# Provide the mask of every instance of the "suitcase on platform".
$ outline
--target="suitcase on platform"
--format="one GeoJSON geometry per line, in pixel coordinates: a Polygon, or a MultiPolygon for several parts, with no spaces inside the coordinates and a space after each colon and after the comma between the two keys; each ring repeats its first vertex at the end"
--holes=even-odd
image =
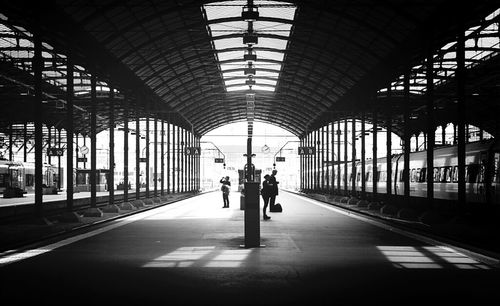
{"type": "Polygon", "coordinates": [[[271,209],[270,207],[270,212],[282,212],[282,207],[280,203],[276,203],[271,209]]]}

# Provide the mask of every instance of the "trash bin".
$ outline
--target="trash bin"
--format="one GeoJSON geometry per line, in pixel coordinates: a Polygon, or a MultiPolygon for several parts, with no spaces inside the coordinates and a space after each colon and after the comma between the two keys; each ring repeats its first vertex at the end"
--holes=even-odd
{"type": "Polygon", "coordinates": [[[245,195],[242,193],[240,196],[240,210],[244,210],[245,208],[245,195]]]}

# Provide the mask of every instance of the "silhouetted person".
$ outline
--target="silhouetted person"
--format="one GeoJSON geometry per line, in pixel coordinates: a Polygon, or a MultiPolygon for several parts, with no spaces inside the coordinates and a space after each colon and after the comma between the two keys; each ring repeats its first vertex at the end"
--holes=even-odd
{"type": "Polygon", "coordinates": [[[229,195],[231,183],[230,184],[229,176],[228,176],[221,178],[220,183],[222,184],[221,189],[223,197],[223,208],[229,208],[229,195]]]}
{"type": "Polygon", "coordinates": [[[270,193],[270,211],[273,212],[274,210],[274,208],[276,197],[278,194],[278,186],[279,182],[276,181],[276,178],[277,170],[273,170],[271,176],[269,177],[270,193]]]}
{"type": "Polygon", "coordinates": [[[261,195],[264,201],[263,212],[263,219],[266,220],[270,219],[269,215],[268,217],[266,213],[266,212],[269,202],[271,195],[271,191],[272,193],[271,187],[269,183],[270,175],[266,174],[264,177],[264,180],[262,184],[261,195]]]}

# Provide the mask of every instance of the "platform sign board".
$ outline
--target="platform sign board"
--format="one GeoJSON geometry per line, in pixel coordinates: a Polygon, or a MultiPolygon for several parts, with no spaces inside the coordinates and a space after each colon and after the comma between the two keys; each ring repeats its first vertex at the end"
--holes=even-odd
{"type": "Polygon", "coordinates": [[[276,157],[276,162],[285,162],[285,157],[276,157]]]}
{"type": "Polygon", "coordinates": [[[60,148],[49,148],[48,152],[47,150],[47,155],[50,156],[63,156],[64,152],[64,149],[60,148]]]}
{"type": "Polygon", "coordinates": [[[185,150],[185,154],[188,155],[200,155],[201,153],[201,147],[186,147],[185,150]]]}
{"type": "Polygon", "coordinates": [[[87,162],[87,158],[85,157],[79,157],[81,158],[77,158],[77,162],[87,162]]]}
{"type": "Polygon", "coordinates": [[[298,155],[315,155],[315,147],[298,147],[298,155]]]}
{"type": "Polygon", "coordinates": [[[224,163],[224,158],[215,158],[215,163],[224,163]]]}
{"type": "Polygon", "coordinates": [[[147,158],[145,157],[140,157],[139,160],[139,162],[147,162],[147,158]]]}

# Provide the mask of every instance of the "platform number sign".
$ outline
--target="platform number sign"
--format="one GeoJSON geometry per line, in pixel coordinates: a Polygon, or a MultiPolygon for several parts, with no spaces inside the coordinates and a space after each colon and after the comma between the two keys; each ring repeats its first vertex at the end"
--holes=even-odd
{"type": "Polygon", "coordinates": [[[60,148],[50,148],[47,153],[48,156],[63,156],[64,152],[64,149],[60,148]]]}
{"type": "Polygon", "coordinates": [[[201,153],[201,148],[199,147],[186,147],[185,152],[186,155],[200,155],[201,153]]]}
{"type": "Polygon", "coordinates": [[[315,155],[315,147],[298,147],[298,155],[315,155]]]}
{"type": "Polygon", "coordinates": [[[285,162],[285,157],[276,157],[276,162],[285,162]]]}
{"type": "Polygon", "coordinates": [[[224,163],[224,158],[215,158],[215,163],[224,163]]]}

